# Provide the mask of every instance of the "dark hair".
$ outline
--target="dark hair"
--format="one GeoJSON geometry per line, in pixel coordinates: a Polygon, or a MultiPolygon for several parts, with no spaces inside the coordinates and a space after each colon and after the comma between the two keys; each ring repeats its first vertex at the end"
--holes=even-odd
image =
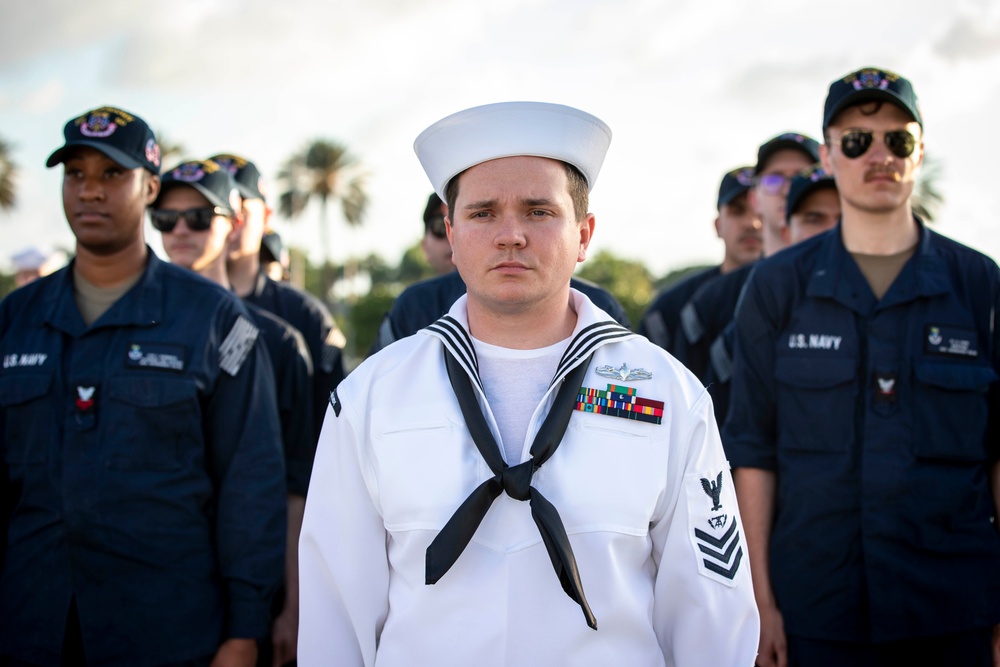
{"type": "Polygon", "coordinates": [[[423,214],[423,219],[425,230],[430,226],[431,221],[441,216],[441,207],[443,203],[440,197],[434,191],[429,195],[423,214]]]}
{"type": "MultiPolygon", "coordinates": [[[[575,166],[560,160],[566,171],[568,184],[568,190],[573,204],[575,219],[580,222],[589,211],[589,191],[587,181],[581,172],[575,166]]],[[[448,210],[452,211],[459,192],[458,184],[461,176],[465,173],[466,169],[450,179],[445,189],[448,210]]]]}

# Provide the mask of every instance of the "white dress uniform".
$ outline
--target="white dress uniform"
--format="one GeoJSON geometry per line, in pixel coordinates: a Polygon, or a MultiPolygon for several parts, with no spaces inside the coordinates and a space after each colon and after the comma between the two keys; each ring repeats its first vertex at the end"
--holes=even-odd
{"type": "Polygon", "coordinates": [[[300,543],[301,612],[298,655],[300,665],[533,667],[626,665],[632,667],[753,665],[758,643],[759,623],[734,491],[708,394],[693,375],[661,349],[621,327],[579,292],[571,291],[578,322],[556,377],[532,416],[522,452],[522,462],[565,374],[593,354],[579,401],[558,450],[534,473],[532,484],[556,507],[566,528],[598,630],[589,629],[579,606],[564,593],[527,504],[501,494],[452,568],[434,585],[425,585],[425,550],[475,487],[494,475],[472,441],[447,374],[444,354],[452,354],[463,361],[495,439],[501,443],[499,430],[480,387],[463,295],[448,314],[451,326],[436,324],[379,352],[352,372],[331,398],[315,461],[300,543]],[[621,418],[629,406],[603,401],[605,396],[629,401],[629,390],[645,420],[621,418]]]}

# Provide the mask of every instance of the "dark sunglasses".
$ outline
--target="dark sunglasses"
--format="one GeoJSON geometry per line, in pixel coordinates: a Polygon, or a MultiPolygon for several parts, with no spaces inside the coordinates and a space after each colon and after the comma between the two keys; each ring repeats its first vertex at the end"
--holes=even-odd
{"type": "MultiPolygon", "coordinates": [[[[844,132],[840,138],[841,151],[847,158],[854,159],[863,155],[872,145],[874,138],[874,132],[864,130],[852,129],[844,132]]],[[[897,158],[907,158],[914,152],[917,140],[911,133],[905,130],[888,131],[883,134],[885,145],[897,158]]]]}
{"type": "Polygon", "coordinates": [[[219,215],[229,217],[229,211],[217,206],[215,207],[203,207],[184,210],[151,210],[151,224],[157,230],[163,233],[171,233],[175,228],[180,218],[184,219],[189,230],[196,232],[205,231],[210,228],[213,218],[219,215]]]}
{"type": "Polygon", "coordinates": [[[437,238],[442,239],[446,238],[446,229],[444,217],[439,216],[430,219],[427,223],[426,230],[437,238]]]}
{"type": "Polygon", "coordinates": [[[755,178],[755,182],[768,194],[773,195],[779,194],[785,191],[792,178],[779,173],[760,175],[755,178]]]}

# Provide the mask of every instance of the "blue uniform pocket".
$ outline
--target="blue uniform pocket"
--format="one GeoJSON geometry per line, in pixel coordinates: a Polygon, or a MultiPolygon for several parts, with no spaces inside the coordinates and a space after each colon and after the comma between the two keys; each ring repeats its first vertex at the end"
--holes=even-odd
{"type": "Polygon", "coordinates": [[[110,467],[118,469],[167,470],[180,468],[183,451],[201,442],[201,417],[196,384],[194,380],[158,377],[113,378],[107,382],[107,400],[103,417],[105,421],[105,437],[110,444],[110,467]]]}
{"type": "Polygon", "coordinates": [[[3,415],[3,460],[10,464],[40,464],[46,461],[51,438],[46,436],[51,434],[59,420],[51,400],[47,400],[50,391],[52,376],[46,372],[29,374],[7,375],[0,378],[0,409],[3,415]]]}
{"type": "Polygon", "coordinates": [[[916,380],[914,388],[913,435],[914,453],[920,457],[960,461],[985,461],[988,457],[985,438],[988,418],[988,389],[999,378],[993,368],[979,364],[955,363],[919,360],[914,362],[914,373],[916,380]]]}
{"type": "Polygon", "coordinates": [[[855,381],[857,374],[856,361],[852,358],[842,357],[838,358],[778,357],[775,362],[776,422],[778,429],[778,449],[824,452],[846,452],[853,437],[857,385],[855,381]]]}

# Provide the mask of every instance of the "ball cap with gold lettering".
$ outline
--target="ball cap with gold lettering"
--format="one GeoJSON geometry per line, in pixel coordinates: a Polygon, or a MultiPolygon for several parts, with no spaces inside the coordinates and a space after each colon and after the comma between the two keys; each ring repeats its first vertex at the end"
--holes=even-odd
{"type": "Polygon", "coordinates": [[[164,194],[175,187],[188,186],[199,192],[214,206],[220,207],[230,214],[234,214],[241,210],[240,196],[235,182],[230,173],[212,159],[186,161],[164,174],[159,194],[152,207],[157,210],[161,205],[164,194]]]}
{"type": "Polygon", "coordinates": [[[437,194],[444,200],[447,185],[452,178],[473,166],[494,159],[517,156],[536,156],[563,161],[576,167],[587,180],[589,190],[593,189],[612,137],[610,128],[595,116],[569,106],[536,102],[505,102],[471,108],[452,114],[428,127],[415,140],[414,149],[437,194]]]}
{"type": "Polygon", "coordinates": [[[825,131],[839,113],[849,106],[872,101],[884,101],[889,102],[906,112],[923,128],[923,122],[913,85],[907,79],[890,71],[876,68],[863,68],[833,82],[830,86],[824,109],[823,131],[825,131]]]}
{"type": "Polygon", "coordinates": [[[127,169],[143,168],[156,175],[160,174],[161,152],[160,147],[153,133],[145,121],[131,113],[112,107],[106,106],[89,111],[67,123],[64,128],[65,144],[50,155],[46,163],[49,168],[65,161],[68,154],[74,147],[83,146],[96,149],[121,166],[127,169]]]}
{"type": "Polygon", "coordinates": [[[216,155],[210,158],[222,167],[232,176],[243,199],[255,199],[266,200],[266,188],[263,177],[255,164],[240,156],[229,153],[216,155]]]}

